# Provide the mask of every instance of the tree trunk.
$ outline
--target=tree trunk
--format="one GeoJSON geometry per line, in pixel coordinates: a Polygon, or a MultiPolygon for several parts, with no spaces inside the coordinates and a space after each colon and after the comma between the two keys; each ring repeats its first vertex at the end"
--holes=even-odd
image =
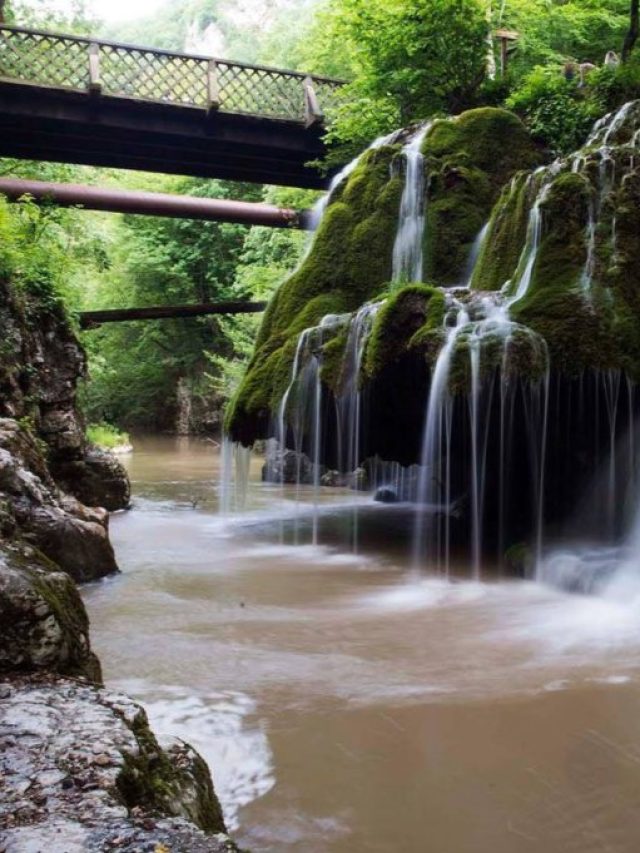
{"type": "Polygon", "coordinates": [[[622,62],[627,61],[632,52],[638,38],[640,30],[640,0],[630,0],[630,18],[629,29],[626,35],[622,52],[622,62]]]}
{"type": "Polygon", "coordinates": [[[6,0],[0,0],[0,24],[5,22],[5,10],[6,0]]]}

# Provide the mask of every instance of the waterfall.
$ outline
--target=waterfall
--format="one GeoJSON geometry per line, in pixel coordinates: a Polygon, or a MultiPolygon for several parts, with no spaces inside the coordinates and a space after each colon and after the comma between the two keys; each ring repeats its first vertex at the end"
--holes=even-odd
{"type": "Polygon", "coordinates": [[[360,465],[362,404],[362,393],[360,385],[362,362],[366,343],[375,317],[383,302],[364,304],[350,320],[343,363],[343,389],[337,400],[338,434],[342,438],[340,451],[338,455],[341,470],[352,472],[360,465]]]}
{"type": "MultiPolygon", "coordinates": [[[[435,523],[427,525],[427,521],[433,522],[436,517],[432,514],[426,517],[424,509],[427,505],[433,514],[440,494],[442,449],[443,439],[445,443],[445,464],[449,458],[451,427],[451,397],[449,391],[449,372],[452,356],[456,342],[469,323],[469,316],[463,304],[453,297],[451,307],[445,318],[445,341],[438,354],[431,376],[431,383],[426,414],[418,483],[413,555],[414,566],[419,567],[425,552],[426,537],[430,534],[434,540],[435,523]]],[[[445,501],[450,495],[450,483],[448,469],[445,473],[445,501]]],[[[449,547],[445,544],[445,572],[449,570],[449,547]]],[[[445,532],[445,543],[448,543],[448,537],[445,532]]],[[[445,504],[445,513],[449,505],[445,504]]]]}
{"type": "Polygon", "coordinates": [[[558,171],[556,166],[542,167],[534,172],[527,181],[527,190],[532,187],[536,188],[537,180],[540,182],[535,199],[530,211],[527,229],[526,240],[519,263],[515,281],[512,286],[512,303],[523,298],[529,289],[538,256],[543,227],[543,220],[541,208],[547,197],[550,190],[550,181],[558,171]]]}
{"type": "Polygon", "coordinates": [[[345,183],[369,151],[376,150],[385,145],[390,144],[399,132],[395,131],[392,133],[379,136],[363,151],[340,170],[333,176],[330,182],[328,191],[316,202],[311,210],[309,221],[310,231],[315,232],[321,221],[325,211],[338,187],[345,183]]]}
{"type": "MultiPolygon", "coordinates": [[[[416,568],[426,565],[437,568],[448,576],[450,571],[451,518],[455,508],[453,503],[452,454],[457,431],[461,430],[466,419],[469,436],[467,491],[470,499],[471,553],[473,577],[479,579],[481,572],[484,511],[487,488],[486,475],[487,453],[496,371],[500,382],[499,409],[499,527],[503,526],[504,483],[506,463],[506,412],[513,407],[517,385],[507,380],[509,350],[515,335],[524,336],[532,351],[539,350],[546,365],[547,355],[543,341],[530,330],[509,319],[509,303],[497,294],[484,295],[458,291],[458,295],[449,295],[449,304],[444,323],[444,341],[433,367],[425,417],[414,526],[413,563],[416,568]],[[466,396],[466,415],[456,408],[456,397],[450,387],[452,370],[455,359],[468,358],[469,387],[466,396]],[[498,344],[501,356],[491,378],[482,377],[483,348],[498,344]]],[[[540,532],[542,524],[548,383],[545,379],[520,392],[534,400],[541,395],[541,406],[529,401],[531,428],[530,453],[533,460],[533,480],[536,484],[534,529],[540,532]]]]}
{"type": "MultiPolygon", "coordinates": [[[[627,105],[596,123],[585,148],[574,155],[529,172],[516,173],[471,245],[459,286],[439,290],[436,299],[428,288],[411,288],[396,302],[396,292],[388,297],[390,310],[380,315],[381,301],[366,302],[350,314],[328,316],[298,334],[287,384],[274,414],[272,427],[282,459],[279,475],[283,496],[292,479],[285,476],[284,453],[295,454],[297,494],[314,505],[312,543],[319,542],[318,512],[323,484],[360,487],[366,475],[369,491],[380,490],[380,502],[411,502],[412,559],[415,569],[436,569],[448,576],[455,570],[458,547],[467,549],[473,577],[479,579],[488,554],[500,565],[505,552],[520,546],[529,550],[530,566],[538,565],[541,579],[548,579],[554,537],[567,534],[551,525],[559,514],[567,518],[562,476],[576,479],[581,460],[594,458],[600,469],[597,524],[582,522],[610,542],[621,535],[620,493],[631,493],[637,443],[629,426],[636,414],[633,386],[621,370],[588,371],[576,378],[552,372],[547,342],[536,332],[538,301],[525,298],[540,289],[540,270],[559,249],[552,227],[564,194],[575,205],[568,211],[572,256],[566,274],[572,301],[589,316],[611,293],[603,273],[615,273],[616,219],[612,207],[640,141],[640,108],[627,105]],[[406,408],[415,424],[405,453],[402,434],[387,440],[387,406],[412,391],[392,388],[396,369],[362,377],[371,330],[376,329],[375,346],[388,347],[402,372],[415,368],[416,396],[406,408]],[[403,339],[399,347],[381,336],[386,324],[403,339]],[[580,444],[564,460],[557,450],[576,438],[580,444]],[[530,329],[517,320],[533,315],[530,329]],[[625,463],[618,459],[624,437],[625,463]],[[331,380],[323,384],[323,367],[331,380]]],[[[426,124],[409,137],[396,133],[376,140],[370,148],[403,140],[404,183],[391,259],[393,284],[400,285],[422,281],[426,205],[425,164],[421,149],[432,124],[426,124]]],[[[362,160],[362,154],[336,175],[316,211],[318,218],[362,160]]],[[[224,469],[244,471],[245,458],[238,449],[224,446],[224,469]]],[[[352,509],[350,531],[353,548],[357,550],[363,509],[352,509]]],[[[223,498],[225,507],[242,499],[242,485],[223,498]]],[[[626,224],[620,216],[618,226],[621,259],[626,224]]],[[[556,340],[550,337],[554,359],[559,348],[556,340]]],[[[504,560],[505,570],[513,570],[510,556],[504,560]]]]}
{"type": "Polygon", "coordinates": [[[421,128],[403,149],[403,156],[405,160],[405,182],[400,205],[398,225],[393,252],[392,281],[397,282],[422,282],[423,266],[423,248],[425,209],[424,159],[421,150],[423,142],[434,122],[429,122],[421,128]]]}
{"type": "Polygon", "coordinates": [[[246,504],[250,468],[251,448],[231,441],[227,436],[223,436],[221,447],[221,467],[219,501],[219,507],[222,514],[227,514],[244,509],[246,504]]]}

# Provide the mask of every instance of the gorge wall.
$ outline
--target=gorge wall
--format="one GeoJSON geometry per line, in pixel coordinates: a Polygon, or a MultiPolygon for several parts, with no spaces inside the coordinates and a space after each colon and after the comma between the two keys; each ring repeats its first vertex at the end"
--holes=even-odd
{"type": "Polygon", "coordinates": [[[59,303],[45,290],[21,288],[0,277],[0,777],[0,848],[7,853],[44,849],[74,853],[91,851],[188,850],[197,853],[228,853],[237,849],[228,836],[206,763],[191,747],[180,741],[157,743],[143,710],[127,697],[103,688],[100,662],[91,648],[88,617],[75,582],[94,580],[119,571],[108,534],[109,512],[129,506],[129,483],[126,473],[116,458],[88,444],[76,402],[77,383],[85,371],[85,356],[59,303]]]}
{"type": "Polygon", "coordinates": [[[270,302],[247,374],[226,416],[229,436],[244,446],[268,436],[310,457],[319,467],[351,472],[359,466],[383,473],[371,482],[390,486],[398,496],[431,508],[417,524],[417,548],[441,564],[458,545],[472,554],[476,567],[483,553],[502,561],[506,553],[524,543],[539,550],[544,538],[567,534],[574,523],[585,492],[599,474],[596,498],[579,520],[595,537],[619,537],[628,517],[635,463],[632,427],[638,408],[635,386],[640,371],[639,190],[640,103],[633,101],[597,123],[581,151],[554,162],[535,144],[518,118],[506,111],[486,107],[379,139],[334,182],[308,256],[270,302]]]}

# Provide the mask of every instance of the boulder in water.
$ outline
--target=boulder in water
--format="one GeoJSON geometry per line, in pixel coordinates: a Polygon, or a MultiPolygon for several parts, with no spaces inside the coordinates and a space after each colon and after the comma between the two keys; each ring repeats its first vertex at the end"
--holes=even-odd
{"type": "Polygon", "coordinates": [[[307,455],[288,449],[283,451],[277,450],[269,452],[262,470],[262,480],[269,483],[302,484],[313,484],[313,467],[307,455]]]}
{"type": "Polygon", "coordinates": [[[377,489],[374,497],[374,501],[389,504],[397,503],[399,499],[397,492],[392,488],[388,486],[382,486],[377,489]]]}

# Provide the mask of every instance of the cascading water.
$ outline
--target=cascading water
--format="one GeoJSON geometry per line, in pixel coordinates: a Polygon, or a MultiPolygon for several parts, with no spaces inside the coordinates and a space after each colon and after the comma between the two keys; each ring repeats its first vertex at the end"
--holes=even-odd
{"type": "Polygon", "coordinates": [[[398,226],[393,251],[392,281],[397,282],[422,282],[423,268],[423,243],[426,203],[424,173],[424,158],[421,150],[424,141],[434,122],[430,122],[421,128],[403,149],[403,155],[405,162],[405,182],[400,206],[398,226]]]}
{"type": "MultiPolygon", "coordinates": [[[[540,382],[531,382],[526,389],[508,377],[509,350],[515,335],[525,340],[528,348],[540,361],[546,375],[548,360],[544,342],[530,330],[510,320],[507,300],[493,295],[474,295],[466,291],[450,296],[443,329],[444,341],[433,366],[425,420],[414,529],[413,562],[416,567],[426,564],[448,574],[450,570],[450,547],[453,500],[452,458],[454,451],[454,420],[456,401],[459,407],[462,394],[453,394],[451,387],[453,367],[459,368],[461,359],[468,361],[467,421],[469,437],[466,495],[470,505],[472,571],[475,578],[480,578],[484,505],[489,490],[486,476],[487,446],[492,419],[495,381],[500,383],[499,408],[499,474],[498,503],[503,507],[506,446],[505,421],[518,389],[529,404],[531,423],[530,455],[532,459],[537,490],[534,504],[537,515],[536,530],[541,528],[542,499],[545,446],[544,442],[547,384],[542,380],[543,407],[533,403],[540,395],[540,382]],[[499,356],[493,355],[495,366],[488,380],[481,375],[483,348],[488,344],[501,350],[499,356]]],[[[458,416],[457,429],[463,428],[458,416]]]]}
{"type": "MultiPolygon", "coordinates": [[[[589,379],[562,379],[552,376],[550,355],[544,338],[518,319],[523,305],[529,303],[548,235],[546,212],[559,177],[574,175],[584,182],[583,247],[578,240],[574,250],[583,271],[575,274],[575,290],[588,305],[598,298],[603,246],[617,248],[613,199],[625,171],[632,167],[640,131],[627,128],[636,111],[628,105],[597,124],[585,148],[575,156],[514,176],[500,203],[523,219],[509,280],[486,292],[479,291],[484,266],[504,214],[494,213],[467,247],[467,265],[458,275],[463,285],[443,291],[445,307],[440,325],[434,329],[428,354],[429,371],[418,465],[388,461],[371,451],[369,406],[362,387],[371,388],[370,377],[362,375],[368,343],[384,301],[367,302],[352,314],[331,315],[299,334],[288,385],[278,407],[273,430],[282,454],[290,446],[297,457],[295,482],[311,484],[316,506],[325,468],[335,467],[327,481],[359,487],[366,473],[369,489],[380,489],[382,502],[413,501],[413,564],[451,573],[459,543],[468,548],[474,578],[479,578],[487,551],[500,564],[506,551],[526,539],[534,562],[544,566],[543,551],[550,520],[568,510],[555,495],[568,469],[556,448],[580,430],[578,413],[591,418],[582,446],[572,456],[607,453],[599,505],[604,508],[599,526],[609,539],[620,534],[620,513],[615,496],[633,489],[617,458],[623,435],[633,447],[633,431],[628,428],[636,413],[631,386],[620,370],[603,371],[589,379]],[[344,340],[338,386],[329,391],[322,379],[326,343],[338,335],[344,340]],[[627,388],[628,412],[619,416],[627,388]],[[529,486],[514,486],[518,478],[529,486]]],[[[432,125],[422,127],[403,148],[404,182],[392,255],[392,294],[402,285],[422,280],[426,193],[422,148],[432,125]]],[[[332,193],[348,180],[360,157],[332,181],[332,193]]],[[[358,510],[353,510],[350,534],[355,548],[358,542],[358,510]]],[[[376,140],[373,149],[404,137],[394,135],[376,140]]],[[[312,542],[318,542],[317,515],[313,523],[312,542]]],[[[331,200],[327,196],[317,210],[321,215],[331,200]]],[[[283,462],[279,475],[282,489],[286,486],[283,462]]]]}

